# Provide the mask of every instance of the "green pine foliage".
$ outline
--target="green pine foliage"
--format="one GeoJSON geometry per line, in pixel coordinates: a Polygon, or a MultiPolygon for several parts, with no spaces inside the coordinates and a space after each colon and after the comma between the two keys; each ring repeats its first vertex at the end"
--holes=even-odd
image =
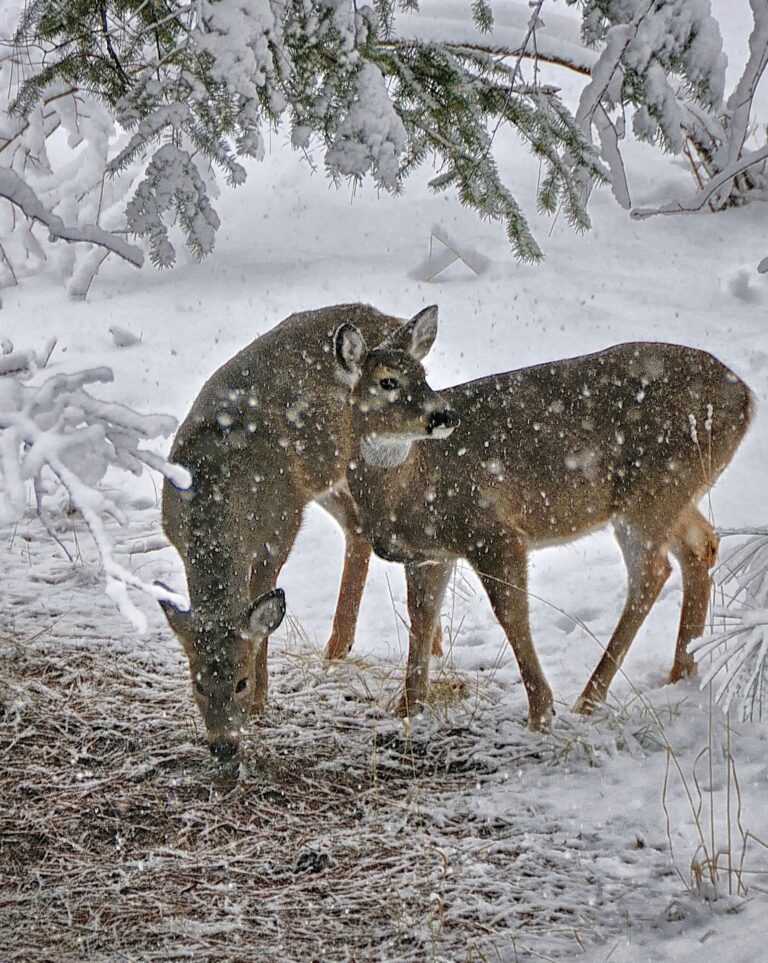
{"type": "Polygon", "coordinates": [[[691,100],[706,111],[718,108],[722,102],[726,62],[718,23],[712,15],[709,0],[566,0],[570,4],[578,7],[582,15],[582,38],[587,46],[602,48],[612,33],[620,40],[621,56],[615,72],[603,90],[602,99],[608,109],[630,107],[633,111],[633,130],[638,138],[654,144],[671,153],[678,153],[683,147],[684,100],[691,100]]]}
{"type": "MultiPolygon", "coordinates": [[[[434,190],[455,190],[461,201],[482,217],[503,222],[516,257],[536,262],[542,255],[511,187],[500,173],[493,151],[499,126],[509,125],[525,142],[542,168],[537,203],[541,212],[563,211],[575,229],[589,227],[582,184],[604,181],[604,172],[595,150],[554,89],[525,81],[519,65],[469,46],[397,41],[390,30],[399,5],[395,0],[377,0],[374,7],[353,4],[351,0],[251,0],[35,0],[27,6],[14,38],[35,66],[19,88],[11,109],[23,117],[58,84],[69,84],[100,99],[131,138],[109,164],[113,174],[140,163],[144,174],[125,211],[128,230],[147,239],[152,261],[158,268],[172,265],[177,255],[168,233],[171,222],[181,226],[189,249],[200,258],[213,248],[218,221],[206,185],[206,170],[217,169],[231,186],[242,183],[246,175],[240,159],[264,155],[264,132],[279,123],[288,123],[297,149],[320,143],[326,151],[326,173],[332,178],[373,176],[379,187],[398,192],[407,176],[425,161],[436,162],[439,173],[431,182],[434,190]],[[388,132],[381,143],[381,123],[388,132]]],[[[492,28],[492,10],[487,0],[468,0],[479,28],[492,28]]]]}

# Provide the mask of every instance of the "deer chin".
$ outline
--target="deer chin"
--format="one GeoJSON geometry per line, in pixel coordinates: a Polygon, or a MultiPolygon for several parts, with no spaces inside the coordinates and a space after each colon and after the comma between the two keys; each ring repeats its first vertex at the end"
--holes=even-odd
{"type": "Polygon", "coordinates": [[[404,463],[410,452],[413,442],[445,439],[453,432],[454,427],[440,426],[427,431],[427,433],[407,435],[378,433],[365,436],[361,442],[360,449],[362,457],[366,464],[376,467],[389,468],[396,467],[404,463]]]}
{"type": "Polygon", "coordinates": [[[454,430],[454,426],[440,426],[432,429],[428,436],[429,439],[440,440],[448,438],[454,430]]]}

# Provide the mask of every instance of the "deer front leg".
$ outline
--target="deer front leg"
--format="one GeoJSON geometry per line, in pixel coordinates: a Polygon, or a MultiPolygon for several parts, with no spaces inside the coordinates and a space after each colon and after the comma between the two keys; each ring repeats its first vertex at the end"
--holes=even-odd
{"type": "Polygon", "coordinates": [[[453,565],[452,561],[430,560],[418,563],[408,563],[405,567],[410,625],[408,658],[404,690],[396,710],[399,715],[410,716],[421,711],[425,707],[429,685],[429,657],[434,645],[435,633],[439,618],[440,608],[453,565]]]}
{"type": "Polygon", "coordinates": [[[360,604],[367,576],[372,549],[369,543],[364,537],[347,533],[347,540],[344,564],[331,634],[325,648],[325,659],[329,660],[342,659],[347,655],[353,644],[360,604]]]}
{"type": "Polygon", "coordinates": [[[431,654],[436,657],[440,657],[443,655],[442,640],[443,635],[441,626],[439,620],[438,620],[435,626],[431,643],[431,654]]]}
{"type": "Polygon", "coordinates": [[[484,544],[471,561],[482,582],[493,609],[513,649],[528,699],[528,727],[533,730],[547,730],[551,728],[553,712],[553,695],[542,669],[532,641],[529,622],[527,578],[527,546],[523,538],[515,534],[500,537],[484,544]]]}
{"type": "Polygon", "coordinates": [[[348,653],[353,643],[361,600],[366,580],[372,551],[368,540],[361,535],[359,514],[353,498],[344,484],[316,500],[335,519],[343,531],[345,539],[345,557],[331,634],[326,644],[324,656],[327,660],[343,659],[348,653]]]}
{"type": "MultiPolygon", "coordinates": [[[[249,542],[253,546],[249,584],[249,598],[254,600],[274,588],[279,574],[290,552],[300,528],[302,513],[301,508],[290,512],[283,512],[278,519],[262,518],[257,531],[251,530],[249,534],[249,542]]],[[[254,696],[251,713],[261,712],[266,707],[268,688],[268,639],[264,638],[255,651],[254,696]]]]}

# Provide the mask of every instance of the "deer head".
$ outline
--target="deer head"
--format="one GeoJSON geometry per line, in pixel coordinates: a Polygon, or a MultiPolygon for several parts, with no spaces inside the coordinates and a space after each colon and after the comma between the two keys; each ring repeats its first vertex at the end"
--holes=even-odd
{"type": "Polygon", "coordinates": [[[418,440],[447,438],[459,421],[458,416],[428,384],[421,361],[433,344],[437,331],[437,306],[430,306],[417,314],[377,347],[369,349],[362,334],[353,324],[342,323],[334,332],[334,351],[340,378],[351,388],[350,402],[354,412],[355,429],[360,440],[360,453],[367,463],[382,467],[392,467],[403,462],[407,457],[412,443],[418,440]]]}

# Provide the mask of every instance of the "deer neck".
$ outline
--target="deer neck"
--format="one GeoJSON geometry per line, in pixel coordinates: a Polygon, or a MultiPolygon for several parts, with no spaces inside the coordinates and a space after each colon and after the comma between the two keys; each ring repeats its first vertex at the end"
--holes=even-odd
{"type": "Polygon", "coordinates": [[[360,455],[363,462],[368,466],[387,469],[396,467],[404,463],[409,456],[413,440],[394,435],[389,436],[379,434],[363,436],[360,445],[360,455]]]}

